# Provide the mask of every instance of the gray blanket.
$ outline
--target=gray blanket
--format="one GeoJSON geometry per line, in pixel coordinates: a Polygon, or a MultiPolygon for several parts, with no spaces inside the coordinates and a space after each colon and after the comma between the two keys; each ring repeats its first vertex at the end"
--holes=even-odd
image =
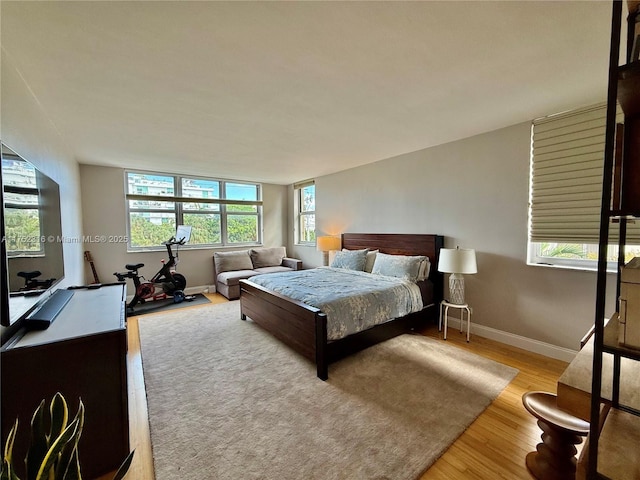
{"type": "Polygon", "coordinates": [[[314,269],[258,275],[250,278],[250,281],[286,296],[322,310],[327,316],[327,330],[328,340],[336,340],[404,315],[421,310],[423,306],[419,287],[415,283],[398,278],[339,268],[320,267],[314,269]]]}

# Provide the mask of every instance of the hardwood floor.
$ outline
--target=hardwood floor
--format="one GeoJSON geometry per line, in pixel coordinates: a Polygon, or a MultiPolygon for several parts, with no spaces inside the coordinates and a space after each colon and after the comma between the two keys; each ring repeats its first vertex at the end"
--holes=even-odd
{"type": "MultiPolygon", "coordinates": [[[[556,381],[566,367],[566,363],[472,335],[470,344],[466,342],[465,335],[450,327],[447,342],[469,351],[519,369],[518,375],[492,404],[425,474],[419,480],[484,479],[488,480],[505,479],[511,480],[531,479],[524,462],[525,455],[540,442],[540,431],[535,420],[522,406],[521,397],[526,391],[537,390],[556,392],[556,381]]],[[[137,450],[127,478],[138,480],[154,480],[154,475],[144,382],[140,352],[137,316],[128,319],[129,350],[128,355],[128,369],[131,448],[137,450]]],[[[420,333],[441,340],[442,335],[435,325],[420,333]]],[[[223,297],[214,293],[208,296],[212,302],[219,303],[228,301],[223,297]]]]}

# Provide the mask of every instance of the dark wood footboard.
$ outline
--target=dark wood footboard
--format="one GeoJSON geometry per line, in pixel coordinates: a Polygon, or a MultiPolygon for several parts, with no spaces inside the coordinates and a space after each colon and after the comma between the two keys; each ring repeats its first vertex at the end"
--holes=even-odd
{"type": "Polygon", "coordinates": [[[240,280],[240,289],[241,317],[244,321],[248,317],[277,338],[316,364],[318,377],[324,380],[328,379],[328,363],[326,354],[327,336],[327,319],[325,314],[318,309],[266,289],[247,280],[240,280]]]}

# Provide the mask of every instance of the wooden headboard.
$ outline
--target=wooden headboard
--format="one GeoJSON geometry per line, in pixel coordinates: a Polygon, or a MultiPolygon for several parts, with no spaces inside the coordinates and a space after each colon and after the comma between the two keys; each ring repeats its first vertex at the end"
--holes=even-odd
{"type": "Polygon", "coordinates": [[[439,253],[444,244],[444,237],[440,235],[428,234],[380,234],[342,233],[342,247],[351,250],[365,249],[378,250],[383,253],[394,255],[425,255],[429,257],[431,264],[429,279],[434,283],[434,293],[438,301],[444,298],[444,275],[437,271],[439,253]]]}

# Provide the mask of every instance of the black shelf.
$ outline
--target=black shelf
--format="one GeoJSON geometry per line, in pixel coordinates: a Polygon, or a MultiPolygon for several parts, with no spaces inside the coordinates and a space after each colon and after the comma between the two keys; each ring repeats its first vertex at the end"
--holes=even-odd
{"type": "MultiPolygon", "coordinates": [[[[619,401],[621,358],[628,358],[634,361],[640,361],[640,350],[620,344],[618,334],[619,324],[617,312],[606,325],[604,319],[607,287],[606,260],[605,252],[610,242],[609,224],[617,219],[621,224],[618,246],[622,252],[626,243],[626,227],[623,221],[640,218],[640,184],[638,180],[638,169],[640,165],[640,143],[636,140],[640,129],[640,60],[619,65],[620,43],[622,28],[622,1],[613,0],[610,55],[609,60],[609,83],[607,95],[607,120],[599,246],[594,335],[589,444],[588,449],[587,480],[598,480],[605,477],[614,480],[630,478],[637,466],[627,460],[623,469],[615,468],[609,473],[610,460],[616,456],[609,451],[603,455],[598,446],[603,441],[602,447],[625,451],[619,436],[604,434],[608,428],[616,432],[621,428],[606,426],[619,418],[621,426],[630,426],[632,435],[637,438],[639,421],[637,416],[640,412],[624,407],[619,401]],[[613,354],[612,396],[610,413],[601,412],[603,353],[613,354]],[[624,128],[616,132],[616,103],[621,105],[624,116],[624,128]],[[615,208],[611,210],[612,195],[615,208]],[[631,413],[630,418],[620,410],[631,413]],[[598,456],[603,456],[602,463],[598,456]]],[[[627,0],[629,11],[626,28],[627,40],[634,38],[636,10],[640,0],[627,0]]],[[[621,272],[619,268],[616,283],[617,297],[620,293],[621,272]]],[[[627,50],[627,57],[629,61],[631,52],[627,50]]],[[[623,264],[623,258],[619,258],[619,264],[623,264]]],[[[613,464],[620,464],[618,458],[613,464]]]]}
{"type": "Polygon", "coordinates": [[[611,210],[609,213],[609,217],[612,219],[622,219],[633,220],[640,219],[640,209],[638,210],[629,211],[627,210],[611,210]]]}
{"type": "Polygon", "coordinates": [[[640,114],[640,97],[638,93],[640,90],[640,61],[636,61],[619,67],[618,72],[618,100],[622,108],[624,114],[628,117],[632,117],[640,114]]]}

